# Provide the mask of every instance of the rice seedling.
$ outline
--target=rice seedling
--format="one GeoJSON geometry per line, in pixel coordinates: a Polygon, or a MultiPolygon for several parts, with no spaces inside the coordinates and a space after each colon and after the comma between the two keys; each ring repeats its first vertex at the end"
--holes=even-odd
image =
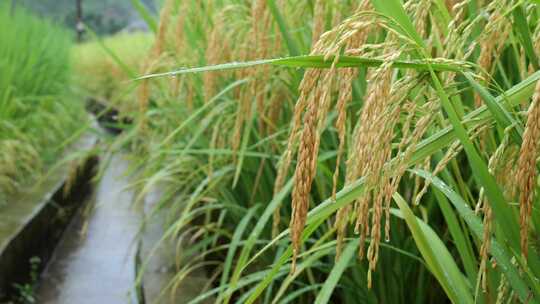
{"type": "Polygon", "coordinates": [[[136,82],[144,96],[145,106],[137,108],[137,122],[145,125],[121,136],[119,143],[136,143],[133,155],[138,176],[139,200],[156,184],[166,193],[155,211],[167,210],[165,238],[178,242],[178,279],[169,285],[173,289],[190,269],[204,268],[214,283],[191,304],[211,299],[221,303],[435,303],[449,301],[456,303],[531,303],[540,301],[540,266],[537,231],[540,218],[535,208],[536,194],[538,67],[538,4],[520,1],[320,1],[316,0],[290,1],[182,1],[167,1],[160,15],[153,52],[138,61],[150,63],[136,82]],[[191,252],[202,252],[189,260],[181,260],[191,252]]]}

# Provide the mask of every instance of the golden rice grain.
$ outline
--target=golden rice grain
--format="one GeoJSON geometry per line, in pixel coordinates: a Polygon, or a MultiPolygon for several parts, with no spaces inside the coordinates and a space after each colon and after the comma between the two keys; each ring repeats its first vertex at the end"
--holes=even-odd
{"type": "Polygon", "coordinates": [[[175,0],[166,0],[164,5],[160,13],[159,24],[153,49],[154,56],[158,58],[164,50],[164,46],[172,12],[174,5],[175,0]]]}
{"type": "MultiPolygon", "coordinates": [[[[508,20],[501,13],[505,7],[503,7],[505,1],[494,1],[489,8],[492,12],[483,32],[483,36],[480,40],[480,56],[478,59],[479,66],[485,71],[489,73],[492,68],[494,57],[498,56],[511,28],[508,20]]],[[[475,96],[475,106],[477,107],[482,104],[482,99],[477,93],[475,96]]]]}
{"type": "Polygon", "coordinates": [[[312,49],[314,49],[316,44],[319,40],[324,31],[325,19],[325,11],[326,1],[324,0],[316,0],[314,8],[313,24],[312,29],[312,49]]]}
{"type": "Polygon", "coordinates": [[[292,272],[295,272],[296,259],[300,250],[302,233],[303,231],[309,206],[309,199],[312,181],[315,173],[312,166],[313,161],[316,157],[315,144],[316,146],[317,118],[319,107],[317,99],[312,99],[310,103],[304,119],[304,128],[302,133],[298,156],[298,161],[294,177],[295,183],[292,194],[292,214],[290,226],[291,226],[291,235],[293,246],[293,257],[292,272]]]}
{"type": "Polygon", "coordinates": [[[519,184],[520,195],[519,199],[520,207],[520,224],[521,248],[523,256],[527,257],[528,249],[528,241],[529,223],[532,210],[532,205],[534,197],[534,190],[536,179],[536,160],[538,156],[538,142],[540,138],[540,82],[538,82],[535,89],[535,93],[528,111],[527,121],[523,137],[523,142],[520,151],[518,162],[518,168],[516,180],[519,184]]]}
{"type": "MultiPolygon", "coordinates": [[[[481,205],[484,212],[483,225],[484,229],[483,234],[483,239],[480,251],[479,282],[484,292],[486,292],[488,284],[487,283],[489,251],[491,250],[492,220],[492,209],[488,201],[484,196],[484,190],[482,187],[476,209],[479,210],[481,205]]],[[[489,159],[488,166],[490,173],[497,176],[496,172],[502,160],[509,141],[509,132],[506,132],[504,137],[501,143],[493,154],[489,159]]],[[[501,180],[497,180],[498,184],[503,184],[501,180]]]]}

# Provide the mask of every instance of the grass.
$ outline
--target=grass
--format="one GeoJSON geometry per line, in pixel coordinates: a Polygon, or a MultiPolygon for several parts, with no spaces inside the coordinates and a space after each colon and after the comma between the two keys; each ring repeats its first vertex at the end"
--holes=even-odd
{"type": "Polygon", "coordinates": [[[10,195],[24,191],[44,173],[50,165],[60,157],[64,140],[71,136],[80,122],[85,120],[83,105],[75,101],[66,85],[70,80],[70,67],[69,60],[71,37],[66,31],[48,21],[38,19],[22,9],[16,9],[12,15],[8,4],[0,5],[0,25],[3,29],[0,35],[0,97],[0,202],[5,204],[10,195]]]}
{"type": "MultiPolygon", "coordinates": [[[[194,268],[205,267],[213,284],[191,304],[213,299],[218,303],[442,303],[531,303],[540,301],[538,236],[536,149],[538,142],[535,111],[540,95],[538,64],[539,10],[536,3],[519,1],[376,1],[253,1],[166,1],[163,5],[152,48],[134,64],[120,53],[111,57],[117,66],[139,71],[129,115],[136,121],[117,141],[133,150],[134,171],[138,172],[139,201],[158,184],[166,194],[153,212],[167,212],[165,239],[192,241],[191,247],[178,249],[178,274],[164,297],[194,268]],[[182,260],[190,251],[202,253],[192,260],[182,260]]],[[[129,87],[118,82],[117,92],[129,87]]]]}

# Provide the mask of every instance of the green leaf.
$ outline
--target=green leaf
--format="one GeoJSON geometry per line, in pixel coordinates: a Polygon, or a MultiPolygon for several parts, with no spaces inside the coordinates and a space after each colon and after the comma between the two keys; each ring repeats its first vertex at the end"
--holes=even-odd
{"type": "Polygon", "coordinates": [[[521,42],[526,54],[534,68],[536,70],[540,69],[537,56],[535,50],[530,33],[530,28],[526,18],[524,10],[523,5],[519,5],[513,10],[514,22],[514,29],[515,29],[519,39],[521,42]]]}
{"type": "Polygon", "coordinates": [[[493,115],[498,124],[504,129],[513,126],[511,133],[510,133],[513,139],[517,144],[521,145],[522,139],[523,128],[521,122],[515,120],[512,116],[486,89],[475,80],[470,72],[464,72],[463,74],[467,80],[471,85],[474,89],[481,97],[485,102],[488,109],[493,115]]]}
{"type": "Polygon", "coordinates": [[[432,272],[446,292],[453,303],[474,303],[471,292],[463,275],[457,266],[452,256],[444,244],[433,230],[425,223],[417,218],[402,197],[396,192],[393,197],[401,212],[399,213],[394,211],[393,214],[397,215],[404,218],[406,222],[418,248],[432,272]]]}
{"type": "MultiPolygon", "coordinates": [[[[282,267],[288,260],[292,255],[292,245],[289,245],[285,251],[280,257],[273,265],[268,274],[256,287],[250,297],[246,300],[246,304],[250,304],[254,302],[264,290],[274,279],[277,274],[278,274],[282,267]]],[[[316,230],[323,222],[321,219],[320,221],[313,223],[305,228],[302,236],[303,240],[304,240],[316,230]]]]}
{"type": "MultiPolygon", "coordinates": [[[[364,179],[362,178],[343,188],[338,192],[336,202],[330,198],[322,202],[309,212],[306,225],[303,236],[306,237],[340,208],[345,206],[353,201],[362,194],[364,187],[364,179]]],[[[455,139],[456,135],[452,127],[450,126],[436,133],[420,143],[408,165],[418,164],[427,157],[443,148],[455,139]]],[[[505,99],[499,96],[499,103],[506,99],[511,104],[516,104],[530,97],[533,93],[536,82],[540,77],[540,72],[537,72],[504,93],[505,99]]],[[[489,118],[491,114],[484,105],[464,117],[465,121],[472,121],[489,118]]],[[[289,247],[273,266],[271,272],[276,273],[292,254],[292,247],[289,247]]],[[[258,287],[250,299],[253,302],[272,280],[270,279],[259,282],[258,287]]],[[[272,243],[276,240],[284,237],[288,233],[288,229],[278,236],[272,243]]],[[[245,268],[261,254],[259,253],[252,258],[249,262],[244,264],[245,268]]],[[[273,244],[268,244],[261,252],[270,248],[273,244]]],[[[291,188],[292,184],[290,180],[288,186],[291,188]]],[[[267,217],[271,216],[267,213],[267,217]]]]}
{"type": "Polygon", "coordinates": [[[220,286],[224,286],[227,282],[230,271],[236,251],[239,246],[242,239],[242,235],[244,234],[249,222],[254,215],[256,210],[261,206],[257,205],[249,209],[248,213],[244,216],[238,225],[229,244],[229,247],[226,258],[223,265],[223,270],[220,283],[220,286]]]}
{"type": "Polygon", "coordinates": [[[355,255],[359,244],[359,238],[348,243],[345,249],[337,262],[333,267],[322,288],[319,292],[315,301],[315,304],[323,304],[328,303],[333,292],[343,273],[348,266],[355,255]]]}
{"type": "Polygon", "coordinates": [[[446,5],[445,1],[441,0],[434,0],[433,4],[434,3],[436,7],[438,12],[440,12],[440,16],[442,17],[442,22],[445,27],[441,29],[444,33],[444,35],[447,35],[448,28],[447,30],[448,24],[452,21],[452,17],[449,12],[446,5]]]}
{"type": "MultiPolygon", "coordinates": [[[[230,281],[230,288],[232,292],[240,280],[242,272],[248,264],[248,260],[249,256],[255,244],[270,218],[272,217],[274,210],[280,206],[282,202],[292,189],[293,182],[291,178],[280,192],[274,197],[262,214],[250,234],[249,238],[247,239],[237,260],[236,266],[230,281]]],[[[273,270],[273,274],[279,272],[279,268],[273,270]]],[[[279,259],[285,264],[286,258],[283,260],[279,259]]],[[[290,252],[292,255],[292,246],[290,252]]]]}
{"type": "Polygon", "coordinates": [[[377,11],[385,16],[389,17],[396,22],[395,29],[417,43],[421,48],[425,48],[425,44],[423,40],[420,36],[416,31],[414,26],[410,20],[403,6],[399,0],[371,0],[371,2],[377,11]]]}
{"type": "MultiPolygon", "coordinates": [[[[260,65],[268,65],[281,66],[295,68],[329,68],[333,65],[334,56],[329,56],[328,58],[318,55],[307,55],[305,56],[300,56],[271,59],[267,59],[243,62],[234,62],[209,66],[190,68],[183,68],[175,71],[145,75],[134,80],[139,80],[158,77],[174,76],[178,75],[204,72],[221,71],[252,67],[260,65]]],[[[395,68],[402,68],[428,71],[430,66],[436,71],[446,71],[459,72],[472,66],[466,62],[440,62],[435,59],[427,60],[415,60],[407,61],[399,60],[393,61],[392,66],[395,68]]],[[[335,67],[341,68],[352,67],[378,67],[386,61],[380,59],[351,56],[340,56],[339,60],[335,67]]]]}
{"type": "MultiPolygon", "coordinates": [[[[416,164],[421,162],[427,157],[438,151],[443,147],[451,143],[456,138],[455,129],[451,126],[449,126],[437,132],[425,140],[419,143],[411,160],[411,164],[416,164]]],[[[539,70],[518,84],[508,90],[496,98],[498,104],[506,103],[508,107],[511,107],[519,104],[525,101],[532,96],[536,83],[540,78],[540,71],[539,70]]],[[[486,106],[481,106],[463,117],[462,123],[469,129],[474,128],[485,119],[490,119],[491,112],[487,108],[486,106]]]]}
{"type": "MultiPolygon", "coordinates": [[[[444,194],[450,201],[458,213],[468,226],[476,238],[478,238],[481,242],[483,239],[483,227],[482,222],[461,196],[454,191],[449,187],[440,179],[425,171],[424,170],[409,170],[431,182],[431,185],[444,194]]],[[[495,258],[501,270],[507,277],[509,283],[518,294],[522,301],[526,301],[529,292],[526,283],[522,280],[516,267],[512,264],[511,259],[512,255],[507,248],[497,241],[498,240],[493,239],[491,245],[490,252],[495,258]]]]}
{"type": "Polygon", "coordinates": [[[275,0],[268,0],[267,3],[270,10],[277,24],[289,50],[289,54],[292,56],[297,56],[301,55],[299,48],[296,43],[296,42],[292,37],[290,33],[289,28],[280,11],[276,4],[275,0]]]}
{"type": "Polygon", "coordinates": [[[467,243],[468,233],[467,229],[466,232],[462,229],[454,212],[445,196],[439,191],[434,191],[435,196],[439,204],[438,204],[442,212],[451,235],[462,260],[471,286],[475,284],[477,280],[477,274],[478,270],[477,263],[472,251],[467,243]]]}
{"type": "Polygon", "coordinates": [[[243,132],[241,145],[240,150],[238,153],[239,158],[238,159],[235,173],[233,181],[233,188],[236,187],[238,181],[241,173],[248,144],[249,143],[250,133],[256,116],[254,115],[256,111],[257,107],[252,107],[251,111],[252,110],[245,123],[243,132]]]}
{"type": "Polygon", "coordinates": [[[503,228],[503,232],[506,236],[509,243],[515,250],[519,250],[519,234],[517,221],[512,210],[504,197],[502,192],[495,179],[489,171],[486,163],[481,157],[470,139],[467,131],[461,121],[447,95],[444,91],[439,79],[435,72],[431,71],[432,80],[443,107],[448,116],[448,118],[454,129],[457,137],[460,141],[466,154],[473,172],[473,175],[478,184],[483,187],[486,195],[492,205],[496,220],[503,228]]]}

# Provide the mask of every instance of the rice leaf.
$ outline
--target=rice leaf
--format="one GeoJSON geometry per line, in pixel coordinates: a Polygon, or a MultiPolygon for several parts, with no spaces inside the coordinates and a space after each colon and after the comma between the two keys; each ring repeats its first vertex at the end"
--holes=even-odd
{"type": "MultiPolygon", "coordinates": [[[[169,77],[186,74],[217,71],[223,71],[235,69],[246,68],[267,64],[293,68],[330,68],[333,63],[333,57],[326,57],[317,55],[308,55],[304,56],[300,56],[242,62],[234,62],[203,67],[185,68],[169,72],[145,75],[134,79],[139,80],[160,77],[169,77]]],[[[403,68],[427,71],[429,66],[438,71],[449,71],[458,72],[471,66],[465,62],[457,62],[442,60],[433,59],[429,60],[413,60],[409,61],[397,60],[391,65],[395,68],[403,68]]],[[[347,56],[340,56],[339,60],[335,67],[341,68],[352,67],[377,67],[384,63],[382,59],[347,56]]]]}
{"type": "MultiPolygon", "coordinates": [[[[397,204],[411,232],[418,247],[430,269],[446,291],[453,303],[474,303],[470,288],[464,278],[448,250],[444,244],[430,227],[422,221],[418,220],[402,197],[397,192],[394,196],[394,200],[397,204]]],[[[395,212],[393,213],[399,215],[399,213],[395,212]]]]}
{"type": "Polygon", "coordinates": [[[332,294],[334,289],[339,281],[339,280],[355,255],[359,244],[359,239],[355,239],[347,244],[342,254],[337,262],[333,267],[330,273],[326,279],[324,283],[315,300],[315,304],[323,304],[328,303],[332,294]]]}

